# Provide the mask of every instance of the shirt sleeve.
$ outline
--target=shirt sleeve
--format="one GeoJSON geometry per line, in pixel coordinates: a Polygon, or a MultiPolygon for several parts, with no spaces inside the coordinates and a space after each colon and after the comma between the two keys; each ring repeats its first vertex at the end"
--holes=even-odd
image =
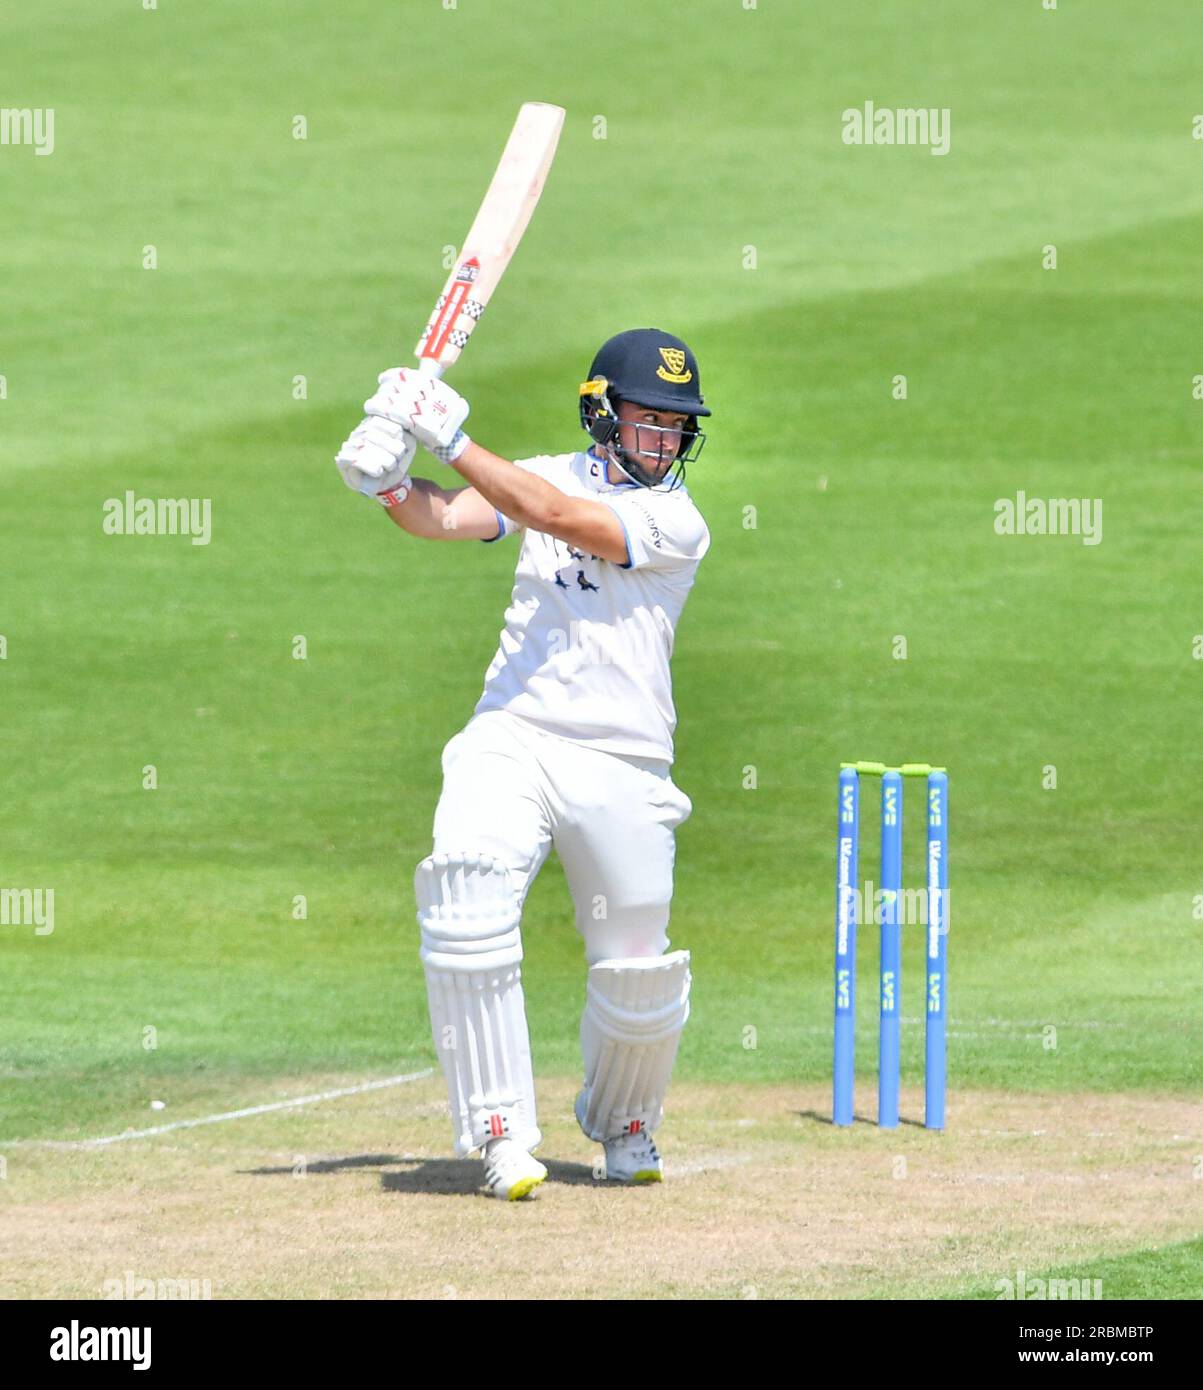
{"type": "Polygon", "coordinates": [[[617,514],[626,535],[628,562],[622,568],[650,568],[668,570],[698,563],[707,552],[710,541],[708,529],[700,513],[688,497],[654,493],[644,489],[630,489],[601,499],[617,514]]]}
{"type": "MultiPolygon", "coordinates": [[[[551,456],[536,456],[531,458],[514,460],[514,465],[554,482],[554,461],[551,456]]],[[[484,543],[491,543],[518,532],[524,528],[495,508],[495,513],[499,528],[495,536],[484,538],[484,543]]]]}
{"type": "Polygon", "coordinates": [[[521,529],[513,520],[494,508],[495,515],[498,523],[498,530],[496,535],[483,538],[484,543],[491,543],[512,534],[521,529]]]}

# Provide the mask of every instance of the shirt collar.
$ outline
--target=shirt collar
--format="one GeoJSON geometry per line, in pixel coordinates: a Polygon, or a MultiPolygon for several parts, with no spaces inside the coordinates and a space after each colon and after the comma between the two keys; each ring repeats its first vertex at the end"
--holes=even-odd
{"type": "Polygon", "coordinates": [[[590,487],[597,491],[610,491],[638,487],[638,484],[626,479],[617,483],[610,483],[607,478],[608,462],[589,451],[581,453],[582,465],[581,471],[584,479],[590,487]]]}

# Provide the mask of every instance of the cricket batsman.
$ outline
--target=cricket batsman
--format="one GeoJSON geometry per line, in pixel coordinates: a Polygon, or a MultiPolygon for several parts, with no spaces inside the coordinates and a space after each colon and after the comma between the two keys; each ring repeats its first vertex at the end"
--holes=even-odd
{"type": "Polygon", "coordinates": [[[684,468],[703,447],[698,418],[707,416],[695,356],[682,340],[657,329],[635,329],[612,338],[599,349],[580,393],[580,419],[592,442],[586,451],[507,461],[464,433],[469,404],[441,379],[406,367],[386,371],[336,462],[349,487],[378,499],[399,529],[423,539],[492,542],[522,534],[510,605],[474,714],[442,751],[443,786],[433,822],[433,852],[415,870],[415,892],[433,1035],[448,1089],[456,1155],[483,1152],[486,1190],[508,1201],[532,1195],[548,1171],[532,1154],[540,1142],[522,979],[521,916],[528,889],[554,845],[564,868],[589,969],[580,1034],[585,1076],[574,1111],[584,1134],[604,1147],[607,1180],[628,1183],[661,1182],[663,1165],[653,1140],[689,1007],[689,952],[667,950],[676,829],[693,809],[671,778],[675,716],[669,668],[675,630],[710,538],[707,526],[684,486],[684,468]],[[418,444],[458,471],[467,485],[449,490],[408,472],[418,444]]]}

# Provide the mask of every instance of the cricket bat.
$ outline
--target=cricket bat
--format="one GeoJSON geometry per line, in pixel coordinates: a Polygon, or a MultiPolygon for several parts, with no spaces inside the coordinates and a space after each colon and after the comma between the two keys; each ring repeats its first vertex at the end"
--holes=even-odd
{"type": "Polygon", "coordinates": [[[450,274],[415,348],[421,371],[440,377],[459,357],[518,246],[541,195],[556,149],[566,113],[563,107],[533,101],[521,107],[495,173],[450,274]]]}

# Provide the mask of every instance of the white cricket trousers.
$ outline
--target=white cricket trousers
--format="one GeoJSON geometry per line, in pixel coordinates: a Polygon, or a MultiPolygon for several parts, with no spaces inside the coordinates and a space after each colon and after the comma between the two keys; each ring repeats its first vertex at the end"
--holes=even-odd
{"type": "Polygon", "coordinates": [[[667,764],[594,750],[540,729],[517,716],[501,710],[478,714],[446,744],[442,755],[443,789],[434,817],[434,853],[486,853],[506,864],[521,902],[554,844],[559,855],[574,902],[576,928],[583,938],[587,962],[656,955],[666,952],[675,852],[674,831],[692,812],[691,800],[673,784],[667,764]]]}

